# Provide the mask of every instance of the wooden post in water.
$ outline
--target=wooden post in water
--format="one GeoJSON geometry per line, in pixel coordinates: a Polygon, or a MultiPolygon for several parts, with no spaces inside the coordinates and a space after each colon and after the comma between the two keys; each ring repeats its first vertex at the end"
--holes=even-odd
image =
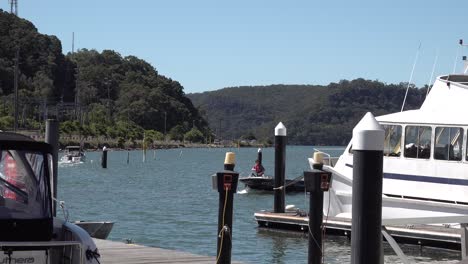
{"type": "Polygon", "coordinates": [[[351,250],[351,264],[374,264],[383,263],[382,236],[381,230],[382,216],[382,195],[383,173],[383,155],[384,131],[371,113],[369,111],[356,126],[353,130],[353,175],[352,198],[352,215],[351,250]]]}
{"type": "Polygon", "coordinates": [[[224,164],[224,171],[218,172],[213,180],[213,187],[217,189],[219,193],[218,227],[216,263],[231,264],[232,233],[233,209],[233,194],[236,193],[239,174],[233,171],[235,164],[235,154],[227,151],[224,164]]]}
{"type": "Polygon", "coordinates": [[[130,152],[128,149],[127,154],[127,164],[129,164],[130,156],[130,152]]]}
{"type": "Polygon", "coordinates": [[[59,121],[52,119],[46,120],[45,138],[45,142],[49,144],[53,147],[52,160],[53,158],[52,179],[52,192],[54,200],[53,201],[53,215],[56,216],[56,210],[57,189],[58,171],[57,173],[58,167],[58,160],[59,138],[59,121]]]}
{"type": "Polygon", "coordinates": [[[102,168],[107,168],[107,147],[105,146],[104,145],[101,159],[101,164],[102,168]]]}
{"type": "Polygon", "coordinates": [[[285,213],[285,171],[286,149],[286,138],[287,132],[285,127],[281,121],[275,128],[275,161],[274,196],[274,213],[285,213]]]}

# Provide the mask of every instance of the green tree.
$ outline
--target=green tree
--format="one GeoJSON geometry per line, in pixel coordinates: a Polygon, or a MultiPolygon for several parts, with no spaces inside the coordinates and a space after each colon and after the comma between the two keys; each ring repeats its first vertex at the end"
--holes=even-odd
{"type": "Polygon", "coordinates": [[[161,132],[154,130],[145,130],[145,136],[148,141],[149,139],[149,143],[151,144],[155,142],[153,141],[160,141],[164,140],[164,136],[161,132]]]}
{"type": "Polygon", "coordinates": [[[66,121],[61,123],[60,124],[60,132],[63,133],[67,134],[71,137],[74,132],[78,131],[78,129],[77,122],[71,121],[66,121]]]}
{"type": "Polygon", "coordinates": [[[185,134],[184,136],[187,141],[193,142],[197,143],[202,142],[204,141],[204,137],[202,132],[196,128],[192,128],[191,130],[186,133],[185,134]]]}
{"type": "Polygon", "coordinates": [[[169,135],[170,139],[174,140],[181,141],[184,139],[184,134],[186,133],[186,129],[181,125],[176,125],[169,131],[169,135]]]}
{"type": "Polygon", "coordinates": [[[0,117],[0,130],[9,130],[13,128],[14,124],[14,118],[11,116],[4,116],[0,117]]]}

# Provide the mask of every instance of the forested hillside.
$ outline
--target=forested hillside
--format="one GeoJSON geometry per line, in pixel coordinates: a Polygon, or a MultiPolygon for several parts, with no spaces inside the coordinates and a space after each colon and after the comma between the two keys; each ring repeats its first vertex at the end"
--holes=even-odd
{"type": "Polygon", "coordinates": [[[19,129],[40,129],[46,117],[56,117],[62,122],[61,128],[64,133],[79,133],[86,135],[100,136],[130,140],[142,138],[144,130],[151,130],[150,134],[159,136],[166,131],[173,139],[182,139],[186,133],[191,132],[192,138],[196,141],[208,138],[211,133],[207,124],[186,96],[180,83],[159,74],[152,65],[134,56],[123,56],[112,50],[99,51],[82,49],[72,54],[63,55],[60,41],[55,36],[41,35],[32,23],[0,10],[0,104],[0,130],[11,130],[13,126],[14,98],[14,69],[16,53],[19,53],[19,129]]]}
{"type": "MultiPolygon", "coordinates": [[[[371,111],[376,115],[399,111],[403,100],[407,84],[385,84],[381,82],[360,79],[349,81],[343,80],[338,83],[331,83],[326,86],[300,85],[281,85],[242,87],[227,88],[211,92],[192,94],[187,95],[208,121],[213,131],[219,136],[226,139],[234,139],[241,138],[250,139],[255,138],[261,141],[273,140],[274,128],[279,121],[283,122],[288,130],[288,143],[293,144],[336,145],[346,145],[352,135],[352,129],[367,111],[371,111]]],[[[417,89],[412,87],[409,92],[405,110],[419,108],[425,97],[426,89],[417,89]]]]}

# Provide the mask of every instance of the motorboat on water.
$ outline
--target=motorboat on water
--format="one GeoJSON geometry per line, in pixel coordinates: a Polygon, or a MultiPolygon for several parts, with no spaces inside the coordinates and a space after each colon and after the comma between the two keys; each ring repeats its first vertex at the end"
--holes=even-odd
{"type": "MultiPolygon", "coordinates": [[[[252,168],[252,172],[250,175],[239,178],[239,181],[244,184],[247,188],[255,190],[268,191],[274,191],[274,178],[270,176],[264,175],[264,169],[262,165],[262,151],[260,147],[257,152],[257,156],[256,165],[252,168]],[[259,165],[261,167],[255,167],[259,165]],[[262,168],[260,169],[257,171],[258,168],[262,168]]],[[[295,179],[285,179],[285,183],[284,187],[286,192],[305,192],[305,187],[303,177],[299,177],[295,179]]]]}
{"type": "Polygon", "coordinates": [[[46,143],[35,141],[23,135],[4,132],[0,132],[0,247],[4,254],[0,263],[59,263],[85,264],[99,263],[99,255],[98,250],[94,242],[86,231],[74,224],[55,216],[56,206],[53,200],[54,195],[53,190],[53,158],[52,146],[46,143]]]}
{"type": "Polygon", "coordinates": [[[80,146],[68,146],[65,148],[65,152],[64,154],[61,158],[60,161],[62,163],[76,163],[85,162],[86,158],[85,154],[80,146]]]}
{"type": "MultiPolygon", "coordinates": [[[[468,68],[465,59],[465,69],[463,74],[438,76],[420,109],[404,111],[376,117],[376,119],[385,131],[383,168],[383,199],[382,218],[386,219],[397,218],[408,218],[468,215],[468,108],[465,104],[468,100],[468,68]]],[[[334,165],[325,164],[324,169],[332,173],[332,188],[329,195],[325,195],[324,212],[332,216],[351,217],[352,188],[353,172],[353,139],[334,165]]],[[[311,157],[309,163],[312,169],[314,161],[311,157]]]]}
{"type": "MultiPolygon", "coordinates": [[[[264,176],[258,176],[253,173],[251,175],[244,177],[240,177],[239,180],[240,182],[244,183],[244,185],[250,189],[256,190],[269,191],[274,191],[274,178],[270,176],[262,175],[264,176]]],[[[299,177],[295,179],[285,179],[286,192],[305,192],[305,187],[303,177],[299,177]]]]}

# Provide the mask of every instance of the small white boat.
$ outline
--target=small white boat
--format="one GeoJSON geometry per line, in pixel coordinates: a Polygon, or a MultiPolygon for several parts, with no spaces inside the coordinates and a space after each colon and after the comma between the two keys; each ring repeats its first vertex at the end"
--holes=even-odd
{"type": "Polygon", "coordinates": [[[65,148],[65,152],[63,156],[61,157],[60,162],[63,163],[76,163],[85,162],[86,158],[85,154],[80,146],[68,146],[65,148]]]}
{"type": "MultiPolygon", "coordinates": [[[[420,109],[399,112],[376,117],[385,132],[383,170],[383,199],[382,218],[412,218],[468,215],[468,108],[466,104],[468,100],[468,68],[465,60],[465,69],[463,74],[451,75],[446,75],[438,77],[420,109]]],[[[334,166],[325,164],[324,169],[332,172],[332,188],[329,196],[325,194],[324,211],[327,212],[330,203],[330,216],[351,216],[353,168],[353,139],[347,147],[334,166]],[[329,203],[328,197],[332,197],[329,203]]],[[[311,168],[314,161],[309,158],[311,168]]]]}
{"type": "Polygon", "coordinates": [[[53,188],[54,184],[52,174],[53,166],[51,145],[41,142],[37,142],[25,136],[12,133],[0,132],[0,246],[4,254],[0,263],[51,263],[94,264],[99,262],[100,257],[95,243],[86,231],[74,224],[56,217],[53,199],[53,188]]]}
{"type": "Polygon", "coordinates": [[[114,223],[115,222],[101,221],[98,222],[94,221],[75,221],[74,224],[80,227],[86,231],[91,237],[101,239],[107,239],[113,227],[114,223]]]}

